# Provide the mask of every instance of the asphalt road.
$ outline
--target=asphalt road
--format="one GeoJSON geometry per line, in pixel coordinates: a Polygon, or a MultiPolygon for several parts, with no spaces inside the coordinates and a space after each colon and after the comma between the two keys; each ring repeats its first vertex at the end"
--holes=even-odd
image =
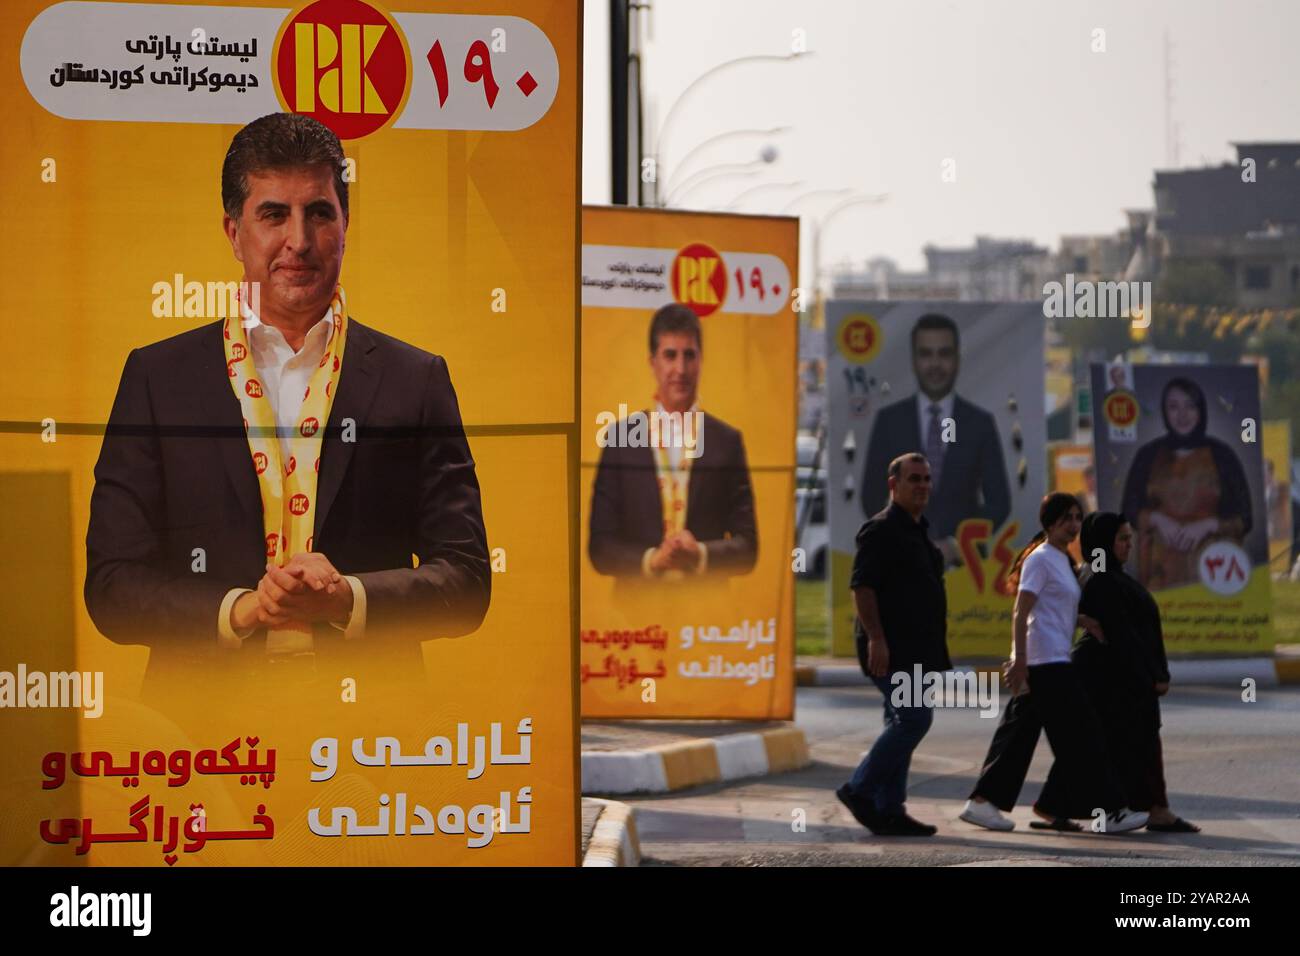
{"type": "Polygon", "coordinates": [[[1167,783],[1173,810],[1203,827],[1197,835],[1154,834],[1144,830],[1122,835],[1043,833],[1029,830],[1030,809],[1050,766],[1050,749],[1043,737],[1019,804],[1011,816],[1018,824],[1012,833],[994,833],[957,820],[997,723],[973,709],[939,708],[930,733],[915,753],[909,783],[908,813],[940,828],[932,838],[877,838],[858,825],[833,795],[867,750],[880,726],[880,695],[873,687],[799,688],[796,720],[808,737],[814,764],[800,771],[655,797],[623,798],[635,806],[644,865],[911,865],[924,866],[991,865],[1133,866],[1300,865],[1300,686],[1259,689],[1257,701],[1247,704],[1233,688],[1175,687],[1163,702],[1163,740],[1167,783]]]}

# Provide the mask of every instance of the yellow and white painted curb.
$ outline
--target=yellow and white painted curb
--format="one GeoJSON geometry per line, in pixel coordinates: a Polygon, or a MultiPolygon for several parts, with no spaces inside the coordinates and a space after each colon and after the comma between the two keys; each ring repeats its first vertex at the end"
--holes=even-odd
{"type": "Polygon", "coordinates": [[[582,867],[634,867],[640,865],[640,849],[636,830],[634,809],[625,803],[588,797],[583,799],[599,803],[602,807],[582,862],[582,867]]]}
{"type": "Polygon", "coordinates": [[[706,784],[784,772],[807,766],[810,762],[806,739],[801,729],[790,725],[760,731],[681,741],[641,750],[617,751],[583,751],[582,756],[582,792],[608,794],[663,793],[706,784]]]}

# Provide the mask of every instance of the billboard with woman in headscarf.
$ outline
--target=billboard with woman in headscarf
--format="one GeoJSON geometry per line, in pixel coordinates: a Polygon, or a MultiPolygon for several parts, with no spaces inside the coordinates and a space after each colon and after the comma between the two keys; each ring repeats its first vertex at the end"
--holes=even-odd
{"type": "Polygon", "coordinates": [[[1117,365],[1092,367],[1093,393],[1100,396],[1095,433],[1099,508],[1123,512],[1136,531],[1135,550],[1129,570],[1159,600],[1170,650],[1220,652],[1267,649],[1272,643],[1258,371],[1250,366],[1117,365]]]}

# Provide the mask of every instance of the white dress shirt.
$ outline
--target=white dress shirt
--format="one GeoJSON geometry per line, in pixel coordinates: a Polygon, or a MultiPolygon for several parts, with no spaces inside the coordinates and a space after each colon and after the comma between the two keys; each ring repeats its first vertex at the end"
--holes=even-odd
{"type": "MultiPolygon", "coordinates": [[[[332,310],[327,309],[325,316],[307,332],[301,349],[295,352],[279,329],[261,322],[251,311],[245,308],[245,325],[254,364],[274,413],[282,461],[289,459],[291,436],[295,430],[307,387],[323,355],[334,325],[332,310]]],[[[230,622],[231,609],[240,595],[252,592],[245,588],[234,588],[227,593],[219,609],[218,643],[226,647],[238,647],[256,628],[237,631],[230,622]]],[[[346,625],[332,624],[344,632],[344,639],[351,640],[363,637],[366,620],[366,600],[364,588],[356,576],[347,577],[353,593],[353,609],[346,625]]]]}

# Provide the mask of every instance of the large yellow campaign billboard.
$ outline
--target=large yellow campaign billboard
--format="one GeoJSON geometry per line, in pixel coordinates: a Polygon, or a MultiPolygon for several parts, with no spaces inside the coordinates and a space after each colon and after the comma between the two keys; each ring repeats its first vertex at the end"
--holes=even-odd
{"type": "Polygon", "coordinates": [[[0,12],[0,56],[10,134],[0,141],[1,250],[13,361],[0,384],[0,586],[6,608],[0,663],[2,862],[38,865],[572,865],[578,858],[577,676],[576,391],[580,3],[399,0],[209,3],[10,0],[0,12]]]}
{"type": "Polygon", "coordinates": [[[796,219],[599,208],[583,209],[582,291],[581,546],[580,685],[583,717],[790,718],[793,711],[793,585],[792,564],[796,405],[798,231],[796,219]]]}

